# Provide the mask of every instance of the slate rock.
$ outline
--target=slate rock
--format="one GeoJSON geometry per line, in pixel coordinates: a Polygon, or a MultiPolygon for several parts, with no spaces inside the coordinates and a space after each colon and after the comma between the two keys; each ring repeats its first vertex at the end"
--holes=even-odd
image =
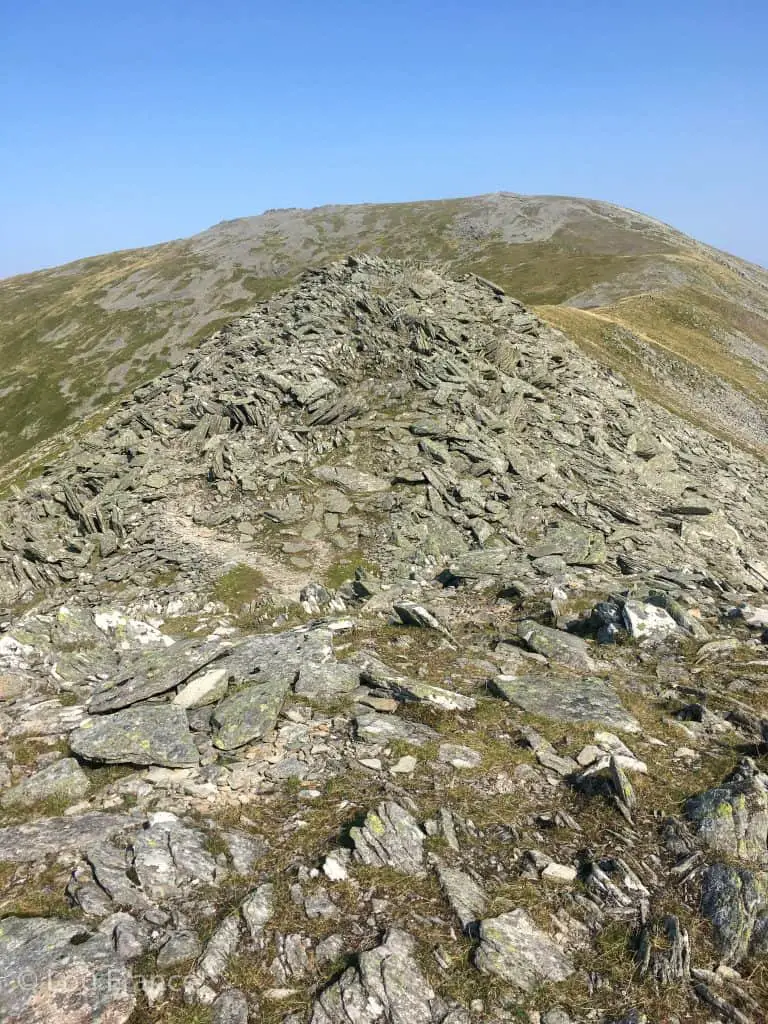
{"type": "Polygon", "coordinates": [[[233,988],[222,992],[214,1001],[211,1008],[211,1024],[248,1024],[249,1015],[247,998],[242,990],[233,988]]]}
{"type": "Polygon", "coordinates": [[[81,815],[47,818],[31,823],[0,828],[0,862],[31,863],[53,855],[78,853],[90,846],[136,823],[136,819],[129,815],[98,812],[87,812],[81,815]]]}
{"type": "Polygon", "coordinates": [[[183,709],[167,705],[142,705],[105,716],[86,719],[69,737],[70,749],[78,756],[90,761],[112,764],[123,763],[139,765],[155,765],[169,767],[187,767],[199,764],[200,756],[189,729],[186,715],[183,709]]]}
{"type": "Polygon", "coordinates": [[[371,711],[357,715],[355,719],[355,729],[357,738],[368,743],[384,745],[396,740],[403,740],[417,747],[440,739],[440,734],[430,727],[414,722],[410,722],[393,715],[386,715],[371,711]]]}
{"type": "Polygon", "coordinates": [[[461,922],[462,928],[466,931],[471,930],[482,917],[487,905],[487,898],[481,886],[465,872],[459,869],[451,867],[438,860],[436,866],[440,884],[452,908],[461,922]]]}
{"type": "Polygon", "coordinates": [[[566,980],[574,971],[573,963],[563,950],[545,933],[534,922],[524,909],[520,908],[509,913],[481,921],[479,928],[480,945],[475,954],[475,964],[482,972],[494,974],[523,991],[530,991],[542,982],[560,982],[566,980]]]}
{"type": "Polygon", "coordinates": [[[255,683],[226,698],[215,708],[211,720],[214,728],[213,743],[219,750],[234,750],[256,739],[261,739],[273,731],[289,687],[287,681],[279,680],[274,682],[255,683]]]}
{"type": "Polygon", "coordinates": [[[190,930],[180,930],[173,933],[157,953],[157,966],[159,970],[167,970],[195,960],[202,953],[202,945],[196,933],[190,930]]]}
{"type": "Polygon", "coordinates": [[[91,933],[82,923],[49,918],[29,918],[7,917],[0,921],[0,970],[3,980],[0,990],[0,1019],[15,1024],[41,1024],[44,1020],[60,1024],[82,1024],[86,1021],[96,1024],[124,1024],[132,1014],[136,1004],[131,973],[120,958],[107,935],[91,933]]]}
{"type": "Polygon", "coordinates": [[[334,701],[352,691],[359,685],[360,671],[356,666],[333,662],[319,664],[311,663],[302,665],[294,689],[297,695],[320,701],[334,701]]]}
{"type": "Polygon", "coordinates": [[[413,816],[400,805],[392,801],[383,801],[376,811],[369,811],[362,826],[350,828],[350,838],[354,845],[354,858],[364,864],[380,867],[390,867],[406,874],[423,875],[423,846],[425,834],[413,816]]]}
{"type": "Polygon", "coordinates": [[[241,911],[252,940],[258,939],[273,915],[275,907],[275,886],[270,883],[264,883],[258,887],[246,897],[241,906],[241,911]]]}
{"type": "Polygon", "coordinates": [[[41,801],[52,798],[75,802],[86,795],[90,787],[88,778],[74,758],[63,758],[20,782],[3,793],[0,802],[4,807],[19,806],[29,807],[41,801]]]}
{"type": "Polygon", "coordinates": [[[448,1006],[439,998],[414,959],[415,942],[407,933],[391,928],[382,944],[372,950],[360,953],[356,964],[345,971],[340,978],[319,994],[312,1008],[309,1024],[469,1024],[469,1016],[462,1009],[448,1006]]]}
{"type": "Polygon", "coordinates": [[[728,964],[737,965],[752,951],[753,937],[758,940],[768,918],[768,872],[752,870],[722,863],[717,863],[706,869],[702,878],[701,912],[712,924],[716,943],[721,957],[728,964]]]}
{"type": "Polygon", "coordinates": [[[229,686],[227,669],[214,667],[191,679],[181,687],[173,699],[173,705],[188,709],[194,709],[204,707],[216,703],[226,695],[229,686]]]}
{"type": "Polygon", "coordinates": [[[532,675],[520,676],[499,675],[491,682],[491,688],[496,694],[517,705],[529,713],[560,721],[599,723],[626,732],[640,732],[640,726],[636,719],[624,708],[610,683],[604,679],[592,676],[566,676],[550,672],[545,675],[536,676],[532,675]]]}
{"type": "Polygon", "coordinates": [[[518,625],[517,633],[530,650],[543,655],[551,661],[564,665],[575,670],[588,672],[594,669],[594,662],[588,652],[587,645],[580,637],[542,625],[532,620],[525,620],[518,625]]]}
{"type": "Polygon", "coordinates": [[[740,860],[764,865],[768,864],[768,776],[761,772],[750,758],[744,758],[723,784],[688,800],[685,805],[685,813],[688,819],[696,824],[699,842],[708,850],[740,860]]]}

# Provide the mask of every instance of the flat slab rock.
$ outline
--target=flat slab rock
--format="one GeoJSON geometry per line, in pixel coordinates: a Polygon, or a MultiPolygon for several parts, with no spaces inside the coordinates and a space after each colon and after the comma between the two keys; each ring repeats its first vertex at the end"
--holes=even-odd
{"type": "Polygon", "coordinates": [[[626,732],[640,732],[640,726],[636,719],[623,707],[610,683],[603,679],[591,676],[559,676],[553,673],[540,676],[514,676],[500,675],[493,680],[492,689],[500,696],[530,713],[556,720],[599,723],[626,732]]]}
{"type": "Polygon", "coordinates": [[[360,954],[356,965],[348,968],[340,978],[319,995],[312,1009],[310,1024],[469,1024],[470,1017],[462,1007],[448,1005],[437,994],[421,971],[414,957],[415,941],[406,933],[392,928],[380,946],[360,954]]]}
{"type": "Polygon", "coordinates": [[[136,1004],[131,973],[118,956],[109,936],[100,933],[92,934],[81,923],[54,919],[9,917],[0,921],[0,975],[4,981],[0,988],[0,1020],[15,1024],[41,1024],[44,1020],[61,1024],[124,1024],[130,1017],[136,1004]]]}
{"type": "Polygon", "coordinates": [[[574,971],[573,963],[563,950],[544,932],[540,929],[524,909],[520,908],[509,913],[483,920],[479,927],[480,945],[475,954],[475,963],[479,970],[499,976],[507,982],[526,992],[544,982],[560,982],[566,980],[574,971]]]}
{"type": "Polygon", "coordinates": [[[185,710],[171,705],[153,705],[130,708],[102,718],[94,717],[85,720],[69,737],[70,747],[75,754],[90,761],[109,763],[124,763],[144,766],[187,767],[199,765],[200,756],[189,729],[185,710]]]}
{"type": "Polygon", "coordinates": [[[0,828],[0,862],[29,863],[45,859],[47,856],[80,852],[92,844],[104,840],[135,823],[136,819],[128,815],[96,812],[90,812],[82,815],[48,818],[31,823],[0,828]]]}

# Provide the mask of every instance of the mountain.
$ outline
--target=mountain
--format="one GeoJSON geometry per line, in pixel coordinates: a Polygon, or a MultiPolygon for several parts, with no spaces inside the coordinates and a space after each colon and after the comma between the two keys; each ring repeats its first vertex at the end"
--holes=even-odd
{"type": "Polygon", "coordinates": [[[98,420],[105,404],[176,361],[212,331],[292,281],[301,270],[352,251],[435,262],[453,274],[471,271],[497,281],[549,322],[567,331],[590,354],[627,377],[640,393],[752,451],[764,452],[768,443],[768,272],[697,242],[651,218],[606,203],[581,199],[501,193],[473,198],[390,205],[333,206],[310,210],[280,210],[220,224],[190,239],[97,257],[0,282],[0,357],[5,368],[0,393],[0,453],[17,471],[50,455],[62,428],[98,420]],[[33,456],[30,451],[42,440],[51,443],[33,456]]]}
{"type": "Polygon", "coordinates": [[[509,1024],[631,1024],[642,1020],[761,1022],[768,999],[768,660],[768,550],[763,522],[768,490],[763,461],[655,404],[486,277],[356,254],[317,269],[222,329],[66,443],[59,457],[0,502],[0,996],[0,1019],[20,1024],[108,1021],[112,1024],[509,1024]]]}

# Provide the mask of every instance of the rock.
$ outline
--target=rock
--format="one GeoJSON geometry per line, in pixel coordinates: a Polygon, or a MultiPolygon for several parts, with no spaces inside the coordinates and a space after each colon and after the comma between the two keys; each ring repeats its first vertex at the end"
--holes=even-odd
{"type": "Polygon", "coordinates": [[[403,625],[432,629],[445,634],[449,633],[434,615],[421,605],[410,601],[401,601],[393,604],[393,611],[403,625]]]}
{"type": "Polygon", "coordinates": [[[482,917],[487,905],[487,898],[481,886],[462,870],[452,868],[437,860],[437,871],[440,884],[452,908],[461,922],[462,929],[466,931],[472,931],[477,923],[482,917]]]}
{"type": "Polygon", "coordinates": [[[541,871],[541,877],[551,882],[568,885],[576,881],[578,875],[577,870],[570,865],[560,864],[556,862],[552,861],[541,871]]]}
{"type": "Polygon", "coordinates": [[[0,862],[29,863],[44,859],[49,856],[66,855],[78,853],[95,843],[111,836],[135,823],[129,815],[94,812],[88,812],[81,815],[42,819],[33,823],[0,828],[0,862]]]}
{"type": "Polygon", "coordinates": [[[374,712],[367,712],[356,716],[355,721],[356,732],[358,739],[370,743],[384,745],[396,740],[403,740],[417,747],[438,740],[440,735],[434,730],[427,726],[374,712]]]}
{"type": "Polygon", "coordinates": [[[473,698],[399,675],[391,670],[377,659],[367,657],[362,660],[362,670],[360,674],[362,681],[373,687],[389,690],[399,701],[422,701],[435,706],[445,711],[469,711],[476,707],[477,701],[473,698]]]}
{"type": "Polygon", "coordinates": [[[126,668],[112,685],[94,694],[88,705],[88,711],[92,714],[100,714],[119,710],[146,700],[175,688],[222,653],[217,647],[201,653],[194,641],[172,643],[172,647],[166,650],[158,651],[145,651],[128,659],[126,668]]]}
{"type": "Polygon", "coordinates": [[[340,848],[328,854],[324,860],[323,865],[323,871],[327,878],[332,881],[345,881],[349,876],[349,864],[351,857],[351,852],[345,848],[340,848]]]}
{"type": "Polygon", "coordinates": [[[167,970],[197,959],[202,951],[202,945],[196,933],[189,930],[179,930],[171,935],[159,951],[157,957],[157,967],[161,970],[167,970]]]}
{"type": "Polygon", "coordinates": [[[356,965],[348,968],[340,978],[319,994],[312,1008],[309,1024],[469,1024],[469,1018],[459,1009],[446,1006],[421,972],[413,956],[415,943],[407,933],[392,929],[379,947],[359,954],[356,965]]]}
{"type": "Polygon", "coordinates": [[[260,739],[273,731],[288,690],[288,685],[283,681],[253,684],[226,698],[215,709],[211,720],[215,730],[213,740],[215,746],[222,750],[234,750],[256,739],[260,739]]]}
{"type": "Polygon", "coordinates": [[[662,641],[675,634],[678,630],[676,622],[667,611],[655,605],[632,600],[628,600],[623,606],[623,616],[626,627],[633,637],[641,641],[654,642],[662,641]]]}
{"type": "Polygon", "coordinates": [[[406,874],[423,875],[423,846],[425,835],[412,815],[398,804],[392,801],[386,801],[380,804],[377,811],[368,811],[363,826],[350,828],[350,838],[354,845],[354,858],[365,864],[378,867],[390,867],[406,874]]]}
{"type": "Polygon", "coordinates": [[[594,670],[594,662],[588,652],[586,644],[581,638],[540,624],[532,620],[525,620],[518,625],[517,633],[530,650],[543,655],[551,661],[561,664],[578,671],[587,672],[594,670]]]}
{"type": "Polygon", "coordinates": [[[198,962],[192,980],[193,985],[198,988],[207,983],[216,985],[223,976],[231,959],[237,951],[241,935],[239,914],[230,914],[221,921],[208,942],[203,955],[198,962]]]}
{"type": "Polygon", "coordinates": [[[476,751],[468,747],[454,744],[441,744],[438,753],[438,762],[448,764],[457,769],[471,769],[479,767],[482,763],[482,755],[476,751]]]}
{"type": "Polygon", "coordinates": [[[415,770],[418,764],[417,759],[412,755],[404,755],[390,768],[390,772],[394,774],[412,774],[415,770]]]}
{"type": "Polygon", "coordinates": [[[275,889],[272,883],[264,883],[247,896],[241,905],[241,911],[252,940],[257,940],[261,934],[274,913],[275,889]]]}
{"type": "Polygon", "coordinates": [[[227,990],[219,995],[212,1004],[211,1013],[211,1024],[248,1024],[249,1015],[247,999],[245,993],[235,988],[227,990]]]}
{"type": "Polygon", "coordinates": [[[745,757],[723,784],[688,800],[685,805],[685,815],[698,826],[698,838],[705,848],[717,854],[759,864],[768,864],[768,776],[760,772],[752,760],[745,757]]]}
{"type": "Polygon", "coordinates": [[[737,965],[748,955],[755,931],[761,923],[768,921],[768,872],[756,871],[717,862],[706,870],[702,879],[701,912],[711,922],[720,955],[727,964],[737,965]]]}
{"type": "Polygon", "coordinates": [[[85,1020],[108,1024],[124,1024],[132,1014],[136,1004],[131,975],[106,935],[90,932],[81,922],[44,918],[7,917],[0,921],[0,966],[4,980],[0,990],[0,1019],[15,1024],[39,1024],[43,1021],[54,1021],[58,1024],[82,1024],[85,1020]]]}
{"type": "Polygon", "coordinates": [[[354,666],[334,662],[319,664],[310,663],[301,667],[294,688],[296,694],[314,700],[334,701],[355,689],[359,685],[360,671],[354,666]]]}
{"type": "Polygon", "coordinates": [[[184,710],[170,705],[147,705],[128,709],[102,718],[87,718],[69,737],[70,747],[74,754],[87,760],[111,764],[122,763],[176,767],[198,765],[200,758],[189,729],[184,710]]]}
{"type": "Polygon", "coordinates": [[[572,678],[551,673],[544,676],[496,676],[491,685],[495,693],[530,713],[557,720],[576,722],[596,722],[627,732],[640,732],[640,727],[636,719],[625,710],[611,685],[605,680],[590,676],[572,678]]]}
{"type": "Polygon", "coordinates": [[[536,986],[544,982],[558,982],[566,980],[574,971],[572,961],[554,941],[536,926],[528,913],[521,908],[509,913],[481,921],[479,928],[480,945],[475,954],[475,965],[483,972],[497,975],[510,984],[525,991],[530,991],[536,986]]]}
{"type": "Polygon", "coordinates": [[[226,669],[218,668],[213,668],[193,678],[180,688],[173,700],[174,705],[187,709],[203,707],[215,703],[220,700],[226,695],[228,688],[228,675],[226,669]]]}
{"type": "Polygon", "coordinates": [[[132,837],[129,846],[129,859],[126,868],[138,881],[143,891],[153,899],[161,899],[180,895],[191,885],[212,885],[218,880],[220,872],[215,859],[206,847],[206,837],[200,830],[190,827],[169,812],[155,812],[132,837]]]}
{"type": "Polygon", "coordinates": [[[42,801],[54,798],[67,801],[74,802],[86,795],[90,787],[90,782],[74,758],[63,758],[50,766],[32,775],[3,793],[0,802],[4,807],[19,806],[31,806],[42,801]]]}

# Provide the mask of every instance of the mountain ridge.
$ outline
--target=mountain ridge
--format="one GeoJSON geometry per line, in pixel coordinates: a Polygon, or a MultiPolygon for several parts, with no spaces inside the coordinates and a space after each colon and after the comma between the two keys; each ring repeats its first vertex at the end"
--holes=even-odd
{"type": "Polygon", "coordinates": [[[651,398],[752,450],[765,451],[768,392],[768,272],[689,238],[660,221],[596,200],[502,194],[404,204],[331,205],[310,210],[282,210],[224,222],[189,238],[143,249],[91,257],[62,267],[0,281],[0,353],[7,368],[2,383],[0,448],[7,459],[31,457],[31,449],[66,426],[98,412],[104,404],[175,361],[210,332],[290,282],[301,270],[355,250],[435,262],[455,272],[474,271],[497,281],[568,332],[592,354],[625,375],[651,398]]]}

